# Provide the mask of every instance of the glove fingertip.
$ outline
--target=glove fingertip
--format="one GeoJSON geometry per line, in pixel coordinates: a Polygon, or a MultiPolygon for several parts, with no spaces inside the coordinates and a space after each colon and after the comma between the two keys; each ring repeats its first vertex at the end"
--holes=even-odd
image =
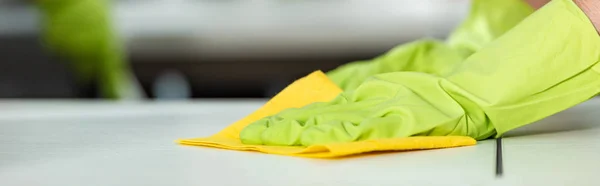
{"type": "Polygon", "coordinates": [[[243,144],[260,145],[264,144],[261,137],[263,132],[268,128],[266,125],[259,123],[253,123],[244,128],[240,133],[240,139],[243,144]]]}

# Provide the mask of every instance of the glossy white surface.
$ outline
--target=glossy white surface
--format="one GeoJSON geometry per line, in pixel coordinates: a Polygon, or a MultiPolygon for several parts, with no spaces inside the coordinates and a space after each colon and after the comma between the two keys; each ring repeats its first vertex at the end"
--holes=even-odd
{"type": "Polygon", "coordinates": [[[213,101],[200,100],[193,102],[119,103],[60,101],[0,101],[0,185],[42,185],[46,186],[87,185],[171,185],[345,185],[546,185],[593,185],[593,176],[600,172],[599,164],[596,157],[600,157],[600,129],[594,127],[600,125],[600,100],[593,100],[540,122],[518,130],[504,140],[505,175],[501,179],[494,176],[495,142],[482,140],[477,146],[449,149],[381,154],[338,160],[308,159],[176,145],[173,140],[180,138],[206,136],[216,132],[228,124],[261,106],[263,100],[213,101]]]}
{"type": "Polygon", "coordinates": [[[599,185],[597,179],[600,174],[600,102],[597,98],[590,101],[541,121],[514,131],[504,139],[504,161],[505,175],[496,185],[599,185]]]}

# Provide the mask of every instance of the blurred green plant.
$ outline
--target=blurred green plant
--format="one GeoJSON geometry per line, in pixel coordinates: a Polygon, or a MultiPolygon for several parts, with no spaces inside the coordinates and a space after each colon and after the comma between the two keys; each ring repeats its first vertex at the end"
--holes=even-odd
{"type": "Polygon", "coordinates": [[[130,71],[121,42],[115,32],[111,21],[110,8],[110,0],[37,0],[35,2],[41,12],[43,25],[43,36],[45,45],[55,54],[69,62],[76,74],[79,83],[97,82],[101,96],[106,98],[117,99],[138,98],[142,96],[140,91],[134,78],[130,71]]]}

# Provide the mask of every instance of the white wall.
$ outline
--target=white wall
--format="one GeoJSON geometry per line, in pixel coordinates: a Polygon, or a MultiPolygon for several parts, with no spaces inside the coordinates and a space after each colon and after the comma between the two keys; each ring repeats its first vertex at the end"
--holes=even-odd
{"type": "MultiPolygon", "coordinates": [[[[114,14],[117,28],[124,38],[132,52],[148,55],[201,55],[205,57],[241,56],[285,56],[293,53],[306,55],[317,54],[335,54],[368,50],[379,50],[386,49],[399,43],[423,37],[443,37],[467,14],[468,0],[121,0],[115,4],[114,14]]],[[[36,33],[38,29],[38,18],[33,8],[27,7],[18,8],[0,5],[0,35],[20,33],[36,33]]]]}

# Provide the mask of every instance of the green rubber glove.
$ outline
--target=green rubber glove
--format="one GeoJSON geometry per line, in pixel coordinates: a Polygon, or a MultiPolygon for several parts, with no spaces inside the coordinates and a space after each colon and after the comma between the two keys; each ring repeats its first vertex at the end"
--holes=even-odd
{"type": "Polygon", "coordinates": [[[415,72],[396,72],[377,75],[367,80],[354,91],[344,92],[332,101],[312,104],[302,108],[285,110],[275,115],[260,120],[244,128],[240,135],[242,142],[248,144],[299,146],[374,139],[416,136],[437,136],[454,135],[469,136],[479,140],[501,135],[510,130],[534,122],[585,101],[600,92],[600,38],[592,24],[582,11],[570,0],[555,0],[542,8],[511,30],[470,57],[452,72],[444,76],[439,76],[415,72]]]}
{"type": "Polygon", "coordinates": [[[506,32],[532,13],[533,9],[522,0],[473,0],[471,5],[470,12],[467,18],[450,36],[447,42],[438,41],[431,39],[427,39],[398,46],[383,55],[371,60],[353,62],[342,66],[327,73],[328,77],[345,91],[355,89],[369,77],[373,75],[390,72],[407,71],[423,72],[435,75],[442,75],[446,74],[463,61],[467,57],[506,32]]]}
{"type": "Polygon", "coordinates": [[[113,30],[110,19],[109,10],[109,0],[37,0],[36,2],[41,12],[42,18],[44,24],[43,35],[46,43],[49,48],[59,56],[64,58],[70,62],[76,72],[78,79],[81,83],[88,83],[92,81],[97,81],[100,86],[101,93],[104,97],[111,98],[138,98],[142,96],[141,90],[138,86],[126,63],[124,54],[121,44],[113,30]]]}
{"type": "Polygon", "coordinates": [[[465,21],[450,34],[447,40],[447,44],[451,47],[459,51],[464,55],[469,56],[480,50],[486,45],[490,43],[510,30],[535,11],[532,7],[523,0],[472,0],[472,2],[469,14],[465,21]]]}

